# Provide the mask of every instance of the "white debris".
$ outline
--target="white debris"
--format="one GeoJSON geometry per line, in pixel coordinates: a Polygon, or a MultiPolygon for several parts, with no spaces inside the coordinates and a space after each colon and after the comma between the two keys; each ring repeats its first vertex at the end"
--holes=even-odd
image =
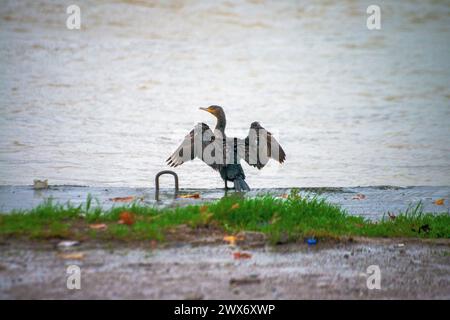
{"type": "Polygon", "coordinates": [[[59,242],[57,246],[63,248],[71,247],[76,246],[80,244],[78,241],[63,241],[59,242]]]}

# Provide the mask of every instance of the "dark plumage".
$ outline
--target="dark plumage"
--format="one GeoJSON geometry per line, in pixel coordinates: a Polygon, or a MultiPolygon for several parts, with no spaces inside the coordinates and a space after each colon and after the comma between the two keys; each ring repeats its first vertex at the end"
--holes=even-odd
{"type": "Polygon", "coordinates": [[[245,181],[245,175],[239,160],[244,159],[249,165],[254,166],[259,169],[263,168],[271,158],[281,163],[285,161],[286,157],[285,153],[276,139],[257,122],[253,122],[250,127],[248,136],[244,139],[233,138],[229,138],[225,136],[226,118],[222,107],[213,105],[207,108],[199,108],[214,115],[217,119],[217,123],[213,132],[206,123],[198,123],[185,138],[181,144],[167,160],[168,165],[172,167],[176,167],[182,164],[186,161],[198,158],[202,160],[211,167],[219,172],[225,183],[225,188],[228,189],[227,182],[232,180],[236,191],[247,191],[251,190],[245,181]],[[205,155],[213,158],[213,162],[210,158],[205,159],[205,155]]]}

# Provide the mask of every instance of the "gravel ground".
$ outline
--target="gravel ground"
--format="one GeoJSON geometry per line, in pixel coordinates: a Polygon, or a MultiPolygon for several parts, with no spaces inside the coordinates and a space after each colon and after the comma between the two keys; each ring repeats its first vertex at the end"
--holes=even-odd
{"type": "Polygon", "coordinates": [[[249,248],[205,243],[201,245],[183,244],[173,244],[163,249],[154,243],[127,244],[107,243],[83,243],[63,249],[55,242],[35,243],[20,241],[5,241],[0,247],[0,299],[117,299],[121,298],[156,299],[381,299],[450,299],[450,242],[446,240],[430,242],[406,240],[370,240],[362,239],[352,243],[319,243],[313,246],[302,244],[249,248]],[[79,265],[81,272],[81,289],[68,290],[66,268],[71,265],[79,265]],[[381,272],[381,290],[367,288],[367,268],[371,265],[378,265],[381,272]],[[234,252],[247,252],[251,257],[235,259],[234,252]]]}

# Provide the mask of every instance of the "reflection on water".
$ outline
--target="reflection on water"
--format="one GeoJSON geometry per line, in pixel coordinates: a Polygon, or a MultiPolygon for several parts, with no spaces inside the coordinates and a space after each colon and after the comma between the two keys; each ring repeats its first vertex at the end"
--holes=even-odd
{"type": "MultiPolygon", "coordinates": [[[[450,58],[450,3],[446,1],[377,1],[382,9],[382,31],[367,31],[365,11],[370,2],[350,1],[311,3],[307,1],[252,1],[192,2],[174,1],[159,3],[151,1],[80,1],[82,16],[82,31],[70,31],[65,28],[66,7],[74,1],[10,1],[2,1],[0,11],[0,184],[30,184],[34,178],[47,178],[51,183],[93,185],[149,186],[157,172],[166,168],[164,161],[198,120],[213,124],[213,119],[197,107],[213,104],[223,105],[227,113],[229,135],[244,136],[251,122],[257,120],[278,137],[287,153],[287,163],[281,167],[275,166],[260,172],[245,165],[249,186],[257,187],[381,185],[450,185],[450,58]]],[[[223,187],[220,177],[199,160],[177,168],[182,187],[223,187]]]]}

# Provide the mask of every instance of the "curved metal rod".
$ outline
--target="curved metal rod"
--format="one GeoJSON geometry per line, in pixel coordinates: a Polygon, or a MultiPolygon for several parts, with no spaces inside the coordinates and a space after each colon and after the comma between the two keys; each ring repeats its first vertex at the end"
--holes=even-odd
{"type": "Polygon", "coordinates": [[[175,194],[174,198],[176,198],[179,190],[179,181],[178,176],[174,171],[168,170],[165,170],[158,172],[155,177],[155,200],[158,201],[159,201],[159,189],[160,191],[159,184],[159,179],[161,175],[168,174],[174,176],[175,186],[175,194]]]}

